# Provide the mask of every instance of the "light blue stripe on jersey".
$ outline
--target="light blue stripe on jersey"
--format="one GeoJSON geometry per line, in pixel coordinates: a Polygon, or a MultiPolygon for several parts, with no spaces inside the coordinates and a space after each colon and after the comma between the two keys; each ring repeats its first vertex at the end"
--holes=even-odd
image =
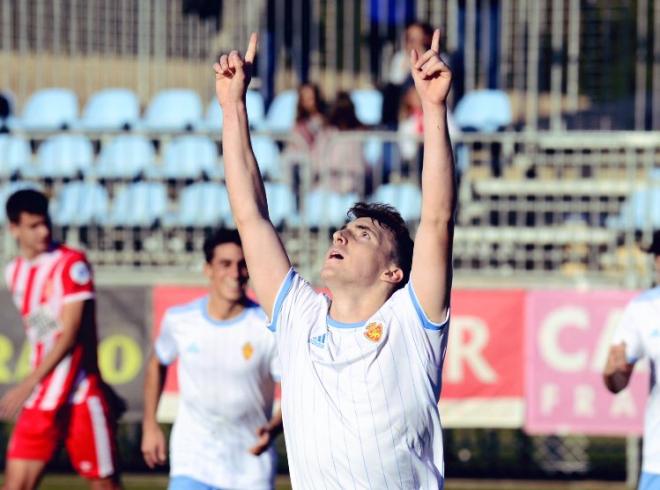
{"type": "Polygon", "coordinates": [[[297,274],[292,267],[288,272],[277,294],[276,299],[272,313],[271,322],[268,326],[269,329],[274,332],[277,330],[277,324],[278,318],[281,312],[283,302],[286,297],[290,291],[293,283],[293,281],[297,274]]]}
{"type": "Polygon", "coordinates": [[[212,318],[209,314],[208,307],[209,298],[210,297],[206,296],[200,300],[200,306],[204,319],[214,326],[221,327],[229,327],[238,323],[242,321],[246,317],[248,312],[253,308],[258,306],[255,304],[250,304],[246,305],[244,309],[240,314],[233,318],[226,320],[217,320],[212,318]]]}
{"type": "Polygon", "coordinates": [[[650,473],[646,472],[642,472],[638,486],[638,490],[656,490],[660,488],[660,474],[650,473]]]}
{"type": "Polygon", "coordinates": [[[407,286],[409,293],[415,309],[419,318],[422,323],[424,328],[430,330],[440,330],[446,326],[449,318],[449,309],[447,312],[447,318],[441,323],[437,323],[433,322],[429,319],[424,311],[421,306],[418,299],[413,287],[412,282],[409,282],[407,286]]]}

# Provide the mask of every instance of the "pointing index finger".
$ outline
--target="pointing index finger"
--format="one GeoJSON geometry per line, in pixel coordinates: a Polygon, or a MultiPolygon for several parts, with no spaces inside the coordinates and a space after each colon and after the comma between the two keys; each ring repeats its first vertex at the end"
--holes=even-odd
{"type": "Polygon", "coordinates": [[[252,33],[250,37],[249,44],[245,56],[245,61],[252,64],[256,55],[258,41],[258,37],[257,33],[252,33]]]}
{"type": "Polygon", "coordinates": [[[431,50],[435,51],[437,53],[441,52],[440,51],[440,29],[435,29],[433,35],[431,45],[431,50]]]}

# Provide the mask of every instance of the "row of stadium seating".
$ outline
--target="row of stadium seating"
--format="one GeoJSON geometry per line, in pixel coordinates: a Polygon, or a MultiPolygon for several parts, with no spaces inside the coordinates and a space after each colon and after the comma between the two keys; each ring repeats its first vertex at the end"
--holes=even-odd
{"type": "MultiPolygon", "coordinates": [[[[134,182],[120,187],[111,200],[107,188],[94,181],[75,181],[62,185],[50,203],[53,223],[57,226],[148,227],[159,225],[163,227],[212,227],[220,225],[233,226],[226,188],[218,182],[199,182],[183,187],[177,194],[175,203],[169,203],[167,185],[159,182],[134,182]]],[[[356,194],[341,194],[319,189],[311,191],[305,196],[302,214],[298,208],[296,196],[287,184],[266,182],[265,186],[272,220],[277,227],[295,228],[303,225],[314,228],[338,228],[344,223],[346,210],[361,198],[356,194]]],[[[406,221],[418,221],[422,195],[416,185],[409,183],[381,185],[371,197],[373,201],[388,202],[398,207],[406,221]]],[[[9,195],[19,189],[39,187],[35,183],[28,181],[15,181],[0,188],[0,202],[3,206],[9,195]]]]}
{"type": "MultiPolygon", "coordinates": [[[[154,95],[141,117],[139,99],[135,93],[125,88],[106,89],[92,95],[84,108],[80,118],[78,99],[73,91],[61,88],[50,88],[35,92],[27,101],[20,117],[11,118],[9,128],[29,132],[55,131],[65,128],[91,132],[117,131],[128,128],[155,133],[179,132],[192,130],[217,132],[221,129],[222,115],[218,102],[214,99],[209,102],[205,111],[201,99],[196,92],[186,89],[169,89],[161,91],[154,95]]],[[[263,96],[257,91],[249,90],[247,94],[247,108],[251,125],[255,129],[278,133],[289,131],[293,126],[296,114],[297,94],[296,90],[287,90],[277,95],[266,113],[263,96]]],[[[382,111],[382,94],[376,90],[370,89],[351,90],[351,97],[356,109],[356,114],[361,123],[368,126],[379,124],[382,111]]]]}
{"type": "MultiPolygon", "coordinates": [[[[188,89],[165,89],[154,95],[141,117],[138,96],[129,89],[121,88],[106,89],[93,94],[85,106],[80,117],[78,99],[72,90],[60,88],[49,88],[35,92],[27,101],[21,115],[11,118],[8,124],[10,128],[27,132],[53,132],[64,128],[90,132],[117,131],[130,128],[152,133],[167,133],[193,130],[197,131],[218,132],[222,124],[221,108],[215,99],[211,100],[204,111],[202,101],[197,93],[188,89]]],[[[510,101],[506,93],[499,90],[477,90],[465,95],[457,104],[454,118],[459,128],[490,133],[509,126],[513,119],[510,101]]],[[[285,133],[291,130],[295,122],[298,93],[294,90],[286,90],[276,95],[267,111],[264,100],[260,92],[249,89],[246,100],[250,124],[253,129],[275,133],[285,133]]],[[[380,125],[383,106],[383,95],[375,89],[355,89],[350,92],[358,120],[365,126],[380,125]]]]}

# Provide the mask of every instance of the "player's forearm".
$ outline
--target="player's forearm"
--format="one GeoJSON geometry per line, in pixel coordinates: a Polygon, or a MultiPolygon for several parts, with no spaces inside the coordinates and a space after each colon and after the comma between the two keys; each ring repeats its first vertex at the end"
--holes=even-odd
{"type": "Polygon", "coordinates": [[[271,433],[274,436],[278,435],[282,430],[283,426],[281,409],[279,408],[274,411],[272,416],[267,425],[268,429],[271,433]]]}
{"type": "Polygon", "coordinates": [[[453,224],[453,220],[456,203],[455,174],[453,154],[449,137],[447,121],[447,108],[445,104],[439,105],[429,105],[424,107],[424,150],[422,180],[422,188],[423,192],[421,220],[426,223],[433,223],[444,227],[448,224],[453,224]]]}
{"type": "Polygon", "coordinates": [[[259,169],[251,147],[247,113],[244,102],[223,105],[223,153],[225,169],[225,177],[231,206],[235,222],[239,228],[245,223],[254,220],[268,220],[268,211],[263,183],[259,169]]]}
{"type": "Polygon", "coordinates": [[[166,368],[161,366],[156,356],[154,354],[149,361],[147,369],[145,373],[144,396],[143,423],[143,427],[146,426],[157,424],[157,410],[164,384],[166,374],[166,368]]]}

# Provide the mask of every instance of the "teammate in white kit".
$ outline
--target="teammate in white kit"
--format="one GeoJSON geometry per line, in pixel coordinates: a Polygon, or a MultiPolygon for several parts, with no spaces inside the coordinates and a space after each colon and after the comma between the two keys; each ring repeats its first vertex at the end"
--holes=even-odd
{"type": "MultiPolygon", "coordinates": [[[[651,378],[652,384],[646,408],[642,473],[639,483],[638,490],[660,489],[660,386],[658,382],[660,378],[660,285],[640,294],[629,303],[613,336],[604,375],[605,386],[613,393],[617,393],[627,386],[633,371],[634,365],[639,359],[646,358],[650,360],[652,373],[651,378]]],[[[649,252],[654,255],[656,281],[660,282],[660,231],[656,231],[649,252]]]]}
{"type": "Polygon", "coordinates": [[[216,93],[223,110],[223,137],[225,173],[233,215],[243,241],[246,259],[258,300],[271,316],[271,329],[276,332],[282,366],[282,407],[291,481],[295,489],[416,489],[443,488],[444,480],[442,433],[437,404],[441,386],[441,372],[447,338],[451,276],[451,256],[455,202],[455,180],[453,159],[447,130],[446,101],[452,74],[439,57],[439,31],[435,31],[430,51],[410,54],[412,75],[424,109],[424,145],[422,214],[414,246],[401,216],[390,206],[359,203],[351,209],[351,221],[336,233],[320,274],[333,299],[318,294],[293,269],[269,217],[262,180],[251,147],[245,100],[258,40],[253,33],[244,59],[235,51],[221,57],[214,67],[216,74],[216,93]]]}
{"type": "Polygon", "coordinates": [[[180,402],[170,441],[170,490],[254,489],[273,489],[276,459],[271,443],[281,430],[281,413],[279,409],[273,410],[274,395],[279,376],[275,339],[267,327],[267,317],[261,308],[246,297],[247,270],[237,231],[220,230],[205,240],[204,251],[206,261],[204,270],[209,282],[209,295],[166,311],[146,373],[142,450],[146,462],[150,468],[166,462],[166,445],[163,433],[156,420],[156,412],[165,379],[167,366],[178,358],[180,402]]]}

